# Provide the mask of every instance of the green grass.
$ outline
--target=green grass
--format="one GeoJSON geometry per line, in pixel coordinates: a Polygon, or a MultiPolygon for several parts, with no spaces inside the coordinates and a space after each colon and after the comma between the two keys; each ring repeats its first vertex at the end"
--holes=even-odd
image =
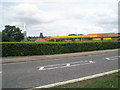
{"type": "Polygon", "coordinates": [[[70,84],[68,84],[56,87],[54,88],[118,88],[118,78],[120,78],[120,74],[116,73],[107,75],[101,77],[88,80],[83,81],[70,84]]]}

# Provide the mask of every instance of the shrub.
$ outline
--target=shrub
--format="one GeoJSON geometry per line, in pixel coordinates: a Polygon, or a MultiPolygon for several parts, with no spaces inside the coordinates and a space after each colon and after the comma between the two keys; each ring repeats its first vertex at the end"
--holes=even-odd
{"type": "Polygon", "coordinates": [[[35,43],[31,42],[33,43],[29,42],[5,42],[1,43],[2,45],[2,55],[3,57],[10,56],[23,56],[38,55],[45,55],[58,54],[69,53],[80,52],[89,51],[100,50],[111,49],[115,49],[120,48],[120,45],[118,43],[120,42],[115,41],[111,41],[99,42],[95,41],[97,42],[85,42],[79,43],[81,42],[74,42],[76,43],[72,42],[60,43],[61,42],[55,43],[37,43],[33,42],[35,43]]]}

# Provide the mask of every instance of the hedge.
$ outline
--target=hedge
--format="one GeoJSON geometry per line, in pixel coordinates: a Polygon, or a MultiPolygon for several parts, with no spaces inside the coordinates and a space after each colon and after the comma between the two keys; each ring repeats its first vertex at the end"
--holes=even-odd
{"type": "Polygon", "coordinates": [[[47,55],[56,54],[71,53],[78,52],[91,51],[100,50],[111,49],[115,49],[120,48],[120,45],[118,44],[119,42],[112,41],[110,42],[91,42],[75,43],[69,43],[71,42],[67,43],[13,43],[15,42],[11,43],[10,42],[6,43],[8,42],[4,43],[5,42],[1,43],[2,45],[2,55],[3,57],[12,56],[24,56],[39,55],[47,55]]]}

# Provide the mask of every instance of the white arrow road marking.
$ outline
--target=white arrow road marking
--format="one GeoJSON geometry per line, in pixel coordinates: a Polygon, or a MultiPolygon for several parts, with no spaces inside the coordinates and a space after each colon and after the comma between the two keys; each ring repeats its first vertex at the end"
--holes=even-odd
{"type": "MultiPolygon", "coordinates": [[[[64,64],[57,64],[49,65],[41,66],[46,68],[59,66],[64,66],[65,65],[69,63],[62,63],[64,64]]],[[[86,59],[85,61],[73,62],[72,62],[68,64],[73,64],[77,63],[88,62],[86,59]]],[[[40,68],[40,66],[36,67],[39,68],[40,68]]]]}
{"type": "Polygon", "coordinates": [[[44,68],[45,67],[40,67],[39,70],[43,70],[44,68]]]}
{"type": "Polygon", "coordinates": [[[40,68],[37,70],[48,70],[52,69],[63,68],[75,66],[82,65],[96,63],[92,61],[86,61],[88,60],[84,61],[74,62],[59,64],[49,65],[37,67],[40,68]]]}
{"type": "Polygon", "coordinates": [[[112,56],[114,57],[109,57],[104,59],[111,60],[120,60],[118,59],[120,56],[112,56]]]}

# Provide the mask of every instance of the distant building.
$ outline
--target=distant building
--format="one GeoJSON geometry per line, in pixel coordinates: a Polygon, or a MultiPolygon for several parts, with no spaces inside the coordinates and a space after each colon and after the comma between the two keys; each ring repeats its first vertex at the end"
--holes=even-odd
{"type": "Polygon", "coordinates": [[[47,42],[47,40],[42,38],[39,38],[34,41],[38,42],[47,42]]]}
{"type": "Polygon", "coordinates": [[[73,35],[73,34],[69,36],[57,36],[45,37],[44,40],[47,41],[56,41],[54,42],[60,41],[64,41],[68,42],[73,41],[82,41],[95,40],[119,40],[120,39],[120,35],[116,33],[97,33],[99,34],[95,34],[81,35],[73,35]]]}

